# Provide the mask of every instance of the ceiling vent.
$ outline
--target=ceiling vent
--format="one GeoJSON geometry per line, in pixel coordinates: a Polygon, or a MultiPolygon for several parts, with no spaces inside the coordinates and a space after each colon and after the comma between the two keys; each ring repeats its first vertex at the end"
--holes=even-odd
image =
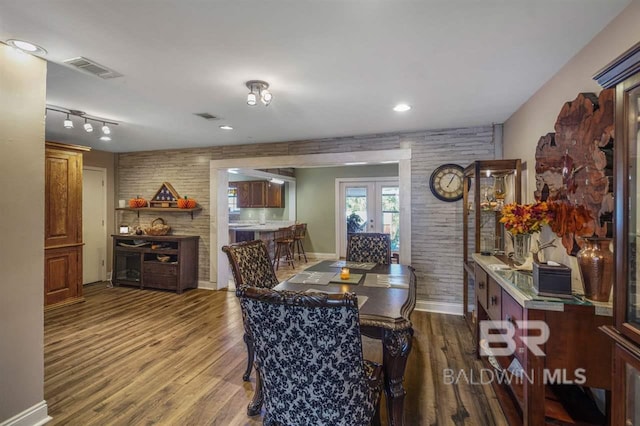
{"type": "Polygon", "coordinates": [[[84,57],[76,57],[69,59],[65,60],[64,63],[101,78],[106,79],[115,78],[123,75],[115,71],[84,57]]]}
{"type": "Polygon", "coordinates": [[[201,117],[207,120],[216,120],[219,118],[207,112],[203,112],[205,113],[194,113],[194,115],[201,117]]]}

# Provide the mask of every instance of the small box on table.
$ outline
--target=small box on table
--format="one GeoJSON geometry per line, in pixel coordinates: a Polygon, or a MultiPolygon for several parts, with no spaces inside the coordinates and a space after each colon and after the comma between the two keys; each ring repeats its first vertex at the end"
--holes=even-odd
{"type": "Polygon", "coordinates": [[[571,268],[561,264],[555,265],[533,262],[533,280],[534,288],[537,294],[543,296],[566,298],[572,298],[571,277],[571,268]]]}

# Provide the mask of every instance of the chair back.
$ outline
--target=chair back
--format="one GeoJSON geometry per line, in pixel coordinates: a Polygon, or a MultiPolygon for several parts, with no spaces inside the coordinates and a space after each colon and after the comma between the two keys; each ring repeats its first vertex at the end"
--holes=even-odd
{"type": "Polygon", "coordinates": [[[222,251],[227,254],[237,288],[244,286],[248,286],[268,288],[272,288],[279,283],[270,258],[265,242],[261,240],[255,240],[253,241],[243,242],[237,243],[222,247],[222,251]]]}
{"type": "Polygon", "coordinates": [[[363,360],[357,301],[355,294],[300,293],[243,287],[237,290],[246,325],[254,340],[255,356],[255,365],[261,376],[266,414],[270,424],[295,425],[368,425],[375,411],[377,397],[372,395],[367,382],[363,360]]]}
{"type": "Polygon", "coordinates": [[[306,234],[307,224],[305,223],[300,223],[302,224],[297,224],[295,225],[294,234],[294,238],[297,239],[303,240],[305,238],[306,234]]]}
{"type": "Polygon", "coordinates": [[[391,264],[391,250],[390,235],[382,233],[354,233],[349,236],[347,245],[346,260],[356,262],[368,262],[382,264],[391,264]]]}
{"type": "Polygon", "coordinates": [[[285,242],[292,243],[294,239],[296,225],[291,225],[291,226],[279,228],[274,233],[274,240],[277,242],[285,242]]]}

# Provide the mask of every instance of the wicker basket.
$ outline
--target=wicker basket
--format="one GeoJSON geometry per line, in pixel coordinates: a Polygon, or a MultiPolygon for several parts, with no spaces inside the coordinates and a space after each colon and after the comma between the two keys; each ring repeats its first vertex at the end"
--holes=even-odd
{"type": "Polygon", "coordinates": [[[168,234],[171,228],[166,223],[163,218],[157,218],[152,221],[151,226],[145,229],[145,234],[153,236],[163,236],[168,234]]]}

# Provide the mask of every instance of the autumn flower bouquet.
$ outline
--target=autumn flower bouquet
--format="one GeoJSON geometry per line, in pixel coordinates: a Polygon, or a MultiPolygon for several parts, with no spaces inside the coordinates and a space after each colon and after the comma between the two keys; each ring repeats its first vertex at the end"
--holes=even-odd
{"type": "Polygon", "coordinates": [[[554,217],[554,212],[552,207],[546,202],[538,202],[531,204],[521,204],[513,203],[505,205],[501,211],[502,215],[500,222],[504,224],[506,230],[510,232],[512,235],[529,234],[540,232],[542,226],[551,223],[554,217]]]}

